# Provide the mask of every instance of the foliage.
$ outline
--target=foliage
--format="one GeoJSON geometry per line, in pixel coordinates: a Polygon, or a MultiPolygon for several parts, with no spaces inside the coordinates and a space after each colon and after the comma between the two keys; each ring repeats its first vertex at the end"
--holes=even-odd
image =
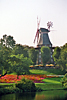
{"type": "Polygon", "coordinates": [[[67,44],[66,44],[61,47],[56,47],[54,51],[53,56],[55,63],[59,65],[62,71],[65,71],[66,74],[67,68],[67,44]]]}
{"type": "Polygon", "coordinates": [[[66,89],[67,87],[67,72],[62,79],[61,82],[63,87],[64,86],[66,89]]]}
{"type": "Polygon", "coordinates": [[[29,57],[29,52],[28,54],[29,48],[28,46],[23,46],[19,44],[16,44],[15,46],[15,41],[12,36],[8,35],[10,36],[4,35],[3,34],[3,39],[0,39],[0,69],[3,70],[4,69],[8,71],[12,72],[16,71],[18,75],[20,74],[24,74],[25,72],[25,74],[29,73],[29,65],[33,63],[32,62],[30,58],[29,57]]]}
{"type": "Polygon", "coordinates": [[[38,52],[39,51],[34,49],[36,48],[31,48],[29,51],[29,56],[33,63],[34,66],[36,63],[38,52]]]}
{"type": "Polygon", "coordinates": [[[16,86],[17,87],[23,90],[23,92],[32,92],[36,91],[36,88],[34,83],[33,82],[33,81],[25,79],[24,77],[21,82],[17,83],[16,86]]]}
{"type": "Polygon", "coordinates": [[[67,43],[60,48],[63,49],[67,48],[67,43]]]}
{"type": "Polygon", "coordinates": [[[0,53],[0,69],[4,70],[2,69],[4,69],[8,71],[12,71],[10,72],[15,71],[18,73],[16,74],[20,74],[27,73],[25,74],[29,73],[29,65],[33,62],[31,62],[30,58],[22,56],[24,55],[22,54],[14,55],[10,55],[12,54],[12,50],[11,49],[4,46],[4,47],[1,48],[0,53]]]}
{"type": "Polygon", "coordinates": [[[63,49],[62,51],[61,49],[61,53],[59,58],[57,62],[59,65],[60,66],[62,67],[60,68],[66,72],[67,70],[67,49],[63,49]]]}
{"type": "Polygon", "coordinates": [[[3,46],[1,50],[0,51],[0,65],[1,69],[4,69],[9,70],[9,66],[10,66],[8,62],[10,54],[11,54],[11,49],[4,46],[4,48],[3,46]]]}
{"type": "Polygon", "coordinates": [[[21,44],[16,44],[14,48],[13,49],[12,54],[16,55],[21,54],[25,55],[23,56],[25,57],[29,57],[28,50],[30,49],[26,46],[22,46],[21,44]]]}
{"type": "Polygon", "coordinates": [[[41,48],[41,53],[43,65],[46,65],[47,61],[48,63],[50,59],[50,51],[49,47],[45,46],[44,46],[42,47],[41,48]]]}
{"type": "Polygon", "coordinates": [[[59,58],[61,50],[61,48],[60,47],[56,47],[54,50],[53,57],[55,62],[57,62],[59,58]]]}
{"type": "Polygon", "coordinates": [[[32,61],[28,58],[23,56],[23,54],[20,54],[16,55],[11,55],[11,57],[12,61],[11,59],[9,63],[11,66],[12,71],[15,71],[17,74],[18,75],[25,73],[25,74],[29,74],[29,66],[31,62],[32,61]]]}
{"type": "Polygon", "coordinates": [[[23,92],[23,91],[16,87],[17,88],[7,85],[7,87],[0,88],[0,95],[2,95],[12,93],[19,93],[23,92]]]}
{"type": "Polygon", "coordinates": [[[3,46],[10,47],[8,48],[13,48],[14,47],[16,42],[15,41],[12,36],[9,35],[8,37],[6,34],[2,36],[4,37],[0,39],[0,44],[3,46]]]}

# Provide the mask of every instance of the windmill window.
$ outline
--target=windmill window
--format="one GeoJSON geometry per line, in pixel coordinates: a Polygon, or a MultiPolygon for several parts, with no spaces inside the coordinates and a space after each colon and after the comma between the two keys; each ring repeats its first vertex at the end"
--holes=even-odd
{"type": "Polygon", "coordinates": [[[41,55],[39,55],[39,58],[41,58],[41,55]]]}
{"type": "Polygon", "coordinates": [[[38,53],[41,54],[41,52],[38,53]]]}
{"type": "Polygon", "coordinates": [[[51,52],[50,52],[51,54],[53,53],[51,52]]]}
{"type": "Polygon", "coordinates": [[[51,45],[50,46],[51,48],[51,45]]]}
{"type": "Polygon", "coordinates": [[[51,57],[52,59],[52,54],[51,57]]]}
{"type": "Polygon", "coordinates": [[[38,61],[41,62],[41,60],[38,61]]]}

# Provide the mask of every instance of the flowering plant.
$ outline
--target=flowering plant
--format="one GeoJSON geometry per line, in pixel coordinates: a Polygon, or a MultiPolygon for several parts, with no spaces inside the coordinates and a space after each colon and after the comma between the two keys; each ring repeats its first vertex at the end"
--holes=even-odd
{"type": "Polygon", "coordinates": [[[20,79],[24,79],[23,78],[31,80],[35,83],[44,83],[42,80],[46,78],[51,78],[56,77],[58,76],[48,76],[44,74],[45,75],[41,75],[36,74],[32,75],[19,75],[17,79],[17,75],[6,75],[0,78],[0,83],[17,83],[17,82],[22,80],[20,79]]]}

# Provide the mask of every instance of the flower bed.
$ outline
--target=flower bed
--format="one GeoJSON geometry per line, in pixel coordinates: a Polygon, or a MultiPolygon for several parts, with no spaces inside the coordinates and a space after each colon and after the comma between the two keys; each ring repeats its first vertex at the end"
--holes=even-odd
{"type": "Polygon", "coordinates": [[[50,78],[57,77],[59,76],[50,76],[44,75],[40,75],[36,74],[38,75],[19,75],[17,80],[17,75],[6,75],[0,78],[0,83],[18,83],[16,82],[21,81],[22,78],[29,79],[33,81],[35,83],[44,83],[42,80],[46,78],[50,78]]]}

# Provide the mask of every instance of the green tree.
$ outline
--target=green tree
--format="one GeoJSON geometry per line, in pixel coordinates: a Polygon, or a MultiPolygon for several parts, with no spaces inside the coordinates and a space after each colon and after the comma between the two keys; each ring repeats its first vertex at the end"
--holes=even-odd
{"type": "Polygon", "coordinates": [[[10,70],[9,69],[10,66],[8,62],[10,54],[11,54],[11,49],[4,46],[4,48],[3,46],[1,50],[0,51],[0,67],[6,70],[10,70]]]}
{"type": "Polygon", "coordinates": [[[41,47],[41,54],[42,60],[44,67],[46,64],[46,63],[50,61],[50,48],[46,46],[42,46],[44,47],[41,47]]]}
{"type": "Polygon", "coordinates": [[[9,63],[11,66],[12,71],[16,72],[18,74],[16,75],[24,74],[25,72],[25,74],[29,73],[29,65],[31,64],[31,60],[28,58],[23,56],[23,54],[20,54],[16,55],[11,55],[11,59],[10,59],[9,63]],[[12,59],[14,60],[11,60],[12,59]]]}
{"type": "Polygon", "coordinates": [[[66,89],[67,87],[67,72],[62,79],[61,82],[63,87],[64,86],[66,89]]]}
{"type": "Polygon", "coordinates": [[[57,63],[58,60],[60,55],[61,49],[60,47],[56,47],[54,50],[53,57],[55,62],[57,63]]]}
{"type": "Polygon", "coordinates": [[[2,49],[2,45],[0,43],[0,51],[2,49]]]}
{"type": "Polygon", "coordinates": [[[36,63],[38,52],[39,51],[34,48],[31,48],[29,51],[29,56],[33,63],[34,66],[36,63]]]}
{"type": "Polygon", "coordinates": [[[56,64],[58,64],[63,72],[66,72],[67,70],[67,44],[66,44],[61,47],[56,47],[53,54],[54,62],[55,60],[56,64]]]}
{"type": "Polygon", "coordinates": [[[62,50],[61,49],[61,53],[59,59],[58,58],[57,62],[61,68],[62,70],[62,71],[66,72],[67,70],[67,48],[66,48],[62,50]]]}
{"type": "Polygon", "coordinates": [[[60,48],[63,49],[67,48],[67,43],[60,48]]]}
{"type": "Polygon", "coordinates": [[[20,44],[16,44],[14,48],[13,49],[12,53],[15,55],[22,54],[23,52],[24,47],[20,44]]]}
{"type": "Polygon", "coordinates": [[[4,44],[4,39],[1,38],[0,41],[0,45],[3,46],[4,45],[3,42],[4,44]]]}
{"type": "Polygon", "coordinates": [[[8,48],[13,48],[14,47],[16,43],[12,36],[8,35],[10,36],[4,35],[3,36],[3,40],[1,37],[0,42],[0,44],[3,46],[10,47],[8,48]]]}
{"type": "Polygon", "coordinates": [[[23,46],[20,44],[16,44],[14,48],[13,49],[12,53],[15,55],[22,54],[25,56],[23,57],[29,57],[28,52],[28,48],[23,46]]]}

